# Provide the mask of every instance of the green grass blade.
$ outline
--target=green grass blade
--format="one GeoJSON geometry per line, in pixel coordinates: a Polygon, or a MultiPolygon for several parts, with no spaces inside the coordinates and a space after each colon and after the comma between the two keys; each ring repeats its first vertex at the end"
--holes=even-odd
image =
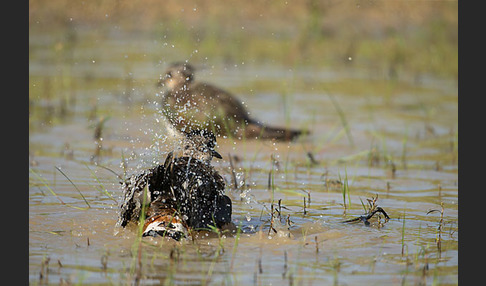
{"type": "Polygon", "coordinates": [[[61,204],[70,207],[80,210],[86,210],[90,208],[84,208],[71,205],[64,202],[61,199],[48,184],[47,181],[34,171],[33,169],[29,168],[30,172],[36,176],[41,182],[44,186],[45,187],[49,190],[51,194],[59,200],[61,204]]]}
{"type": "Polygon", "coordinates": [[[71,183],[79,193],[89,208],[91,208],[91,207],[89,203],[81,192],[78,188],[71,180],[59,167],[55,166],[56,169],[71,183]]]}
{"type": "Polygon", "coordinates": [[[330,98],[333,105],[338,113],[339,117],[344,128],[345,129],[348,140],[348,141],[353,148],[354,146],[354,142],[352,137],[351,134],[348,122],[347,123],[346,117],[343,111],[336,100],[335,99],[331,94],[327,92],[328,97],[330,98]]]}

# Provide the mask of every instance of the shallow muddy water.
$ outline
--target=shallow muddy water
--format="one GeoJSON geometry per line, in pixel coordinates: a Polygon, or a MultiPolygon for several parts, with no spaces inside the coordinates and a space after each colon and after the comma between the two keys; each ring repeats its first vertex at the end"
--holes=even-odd
{"type": "Polygon", "coordinates": [[[228,65],[220,62],[195,63],[199,68],[196,78],[222,87],[238,96],[248,107],[252,115],[269,124],[309,129],[312,134],[290,143],[275,143],[268,141],[218,139],[218,150],[224,159],[212,161],[227,181],[227,194],[233,199],[233,220],[242,230],[237,236],[219,237],[214,234],[191,241],[176,242],[149,238],[138,239],[136,229],[116,229],[117,209],[122,195],[118,177],[132,174],[161,162],[177,142],[167,136],[160,110],[160,96],[154,84],[172,58],[160,56],[160,43],[153,41],[149,35],[128,35],[109,33],[94,39],[81,31],[72,54],[58,44],[63,35],[38,32],[30,36],[29,69],[29,281],[32,285],[66,283],[94,284],[259,285],[292,284],[305,285],[375,285],[458,284],[458,82],[424,76],[405,76],[391,81],[382,71],[367,71],[354,67],[332,70],[325,68],[290,68],[252,62],[228,65]],[[377,203],[391,218],[387,222],[382,215],[368,227],[361,223],[341,223],[364,214],[363,204],[377,196],[377,203]],[[94,132],[101,121],[101,149],[97,151],[94,132]],[[276,231],[270,229],[272,207],[280,210],[280,217],[275,214],[272,226],[276,231]],[[346,183],[349,187],[343,198],[343,187],[346,183]]]}

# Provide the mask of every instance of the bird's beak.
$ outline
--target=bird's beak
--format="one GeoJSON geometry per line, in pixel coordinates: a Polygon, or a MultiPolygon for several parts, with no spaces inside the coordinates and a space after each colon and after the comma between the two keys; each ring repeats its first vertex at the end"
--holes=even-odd
{"type": "Polygon", "coordinates": [[[222,159],[222,157],[217,151],[213,150],[212,151],[212,156],[218,158],[218,159],[222,159]]]}

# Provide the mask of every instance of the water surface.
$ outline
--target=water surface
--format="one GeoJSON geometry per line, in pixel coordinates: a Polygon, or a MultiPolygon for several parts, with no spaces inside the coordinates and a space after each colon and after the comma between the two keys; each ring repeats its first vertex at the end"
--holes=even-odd
{"type": "Polygon", "coordinates": [[[294,68],[257,63],[200,65],[197,78],[220,86],[236,94],[248,107],[252,115],[269,124],[310,129],[312,134],[291,143],[276,143],[269,141],[218,139],[218,150],[224,158],[213,163],[227,180],[227,194],[233,199],[233,219],[242,231],[237,237],[212,235],[193,241],[177,242],[148,238],[138,239],[136,229],[116,229],[117,209],[122,195],[118,175],[123,177],[160,163],[177,142],[167,137],[160,111],[160,93],[155,87],[156,80],[171,61],[170,57],[161,58],[158,52],[159,43],[147,35],[108,34],[94,41],[81,33],[72,56],[55,44],[60,35],[47,33],[30,34],[29,69],[29,283],[34,284],[75,283],[98,284],[182,284],[266,285],[282,283],[309,285],[335,284],[346,285],[406,284],[458,284],[458,151],[457,82],[427,76],[390,79],[384,75],[351,67],[335,70],[328,68],[294,68]],[[345,224],[340,222],[364,214],[363,204],[374,197],[391,218],[387,223],[382,216],[368,227],[361,223],[345,224]],[[101,148],[98,152],[94,134],[98,123],[103,121],[101,148]],[[270,229],[271,209],[277,209],[280,201],[280,218],[274,213],[274,231],[270,229]],[[349,191],[343,199],[343,183],[348,183],[349,191]],[[230,164],[233,159],[236,182],[230,164]]]}

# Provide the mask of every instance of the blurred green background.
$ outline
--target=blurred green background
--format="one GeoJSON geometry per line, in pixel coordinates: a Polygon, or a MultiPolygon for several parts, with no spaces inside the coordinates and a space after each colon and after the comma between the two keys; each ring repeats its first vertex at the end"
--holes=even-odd
{"type": "MultiPolygon", "coordinates": [[[[56,31],[61,35],[52,49],[58,52],[69,51],[77,42],[77,32],[87,30],[100,39],[118,33],[133,33],[135,46],[137,36],[152,37],[162,47],[173,47],[173,56],[197,62],[209,59],[209,63],[277,63],[288,67],[309,66],[324,66],[335,68],[351,65],[381,73],[390,78],[398,77],[405,73],[414,77],[429,75],[451,78],[458,78],[458,1],[323,1],[311,0],[277,1],[218,1],[214,0],[204,1],[151,0],[141,1],[118,0],[106,1],[74,1],[52,0],[48,1],[30,0],[29,5],[29,28],[31,44],[33,35],[56,31]]],[[[129,56],[142,58],[143,54],[129,56]]]]}

